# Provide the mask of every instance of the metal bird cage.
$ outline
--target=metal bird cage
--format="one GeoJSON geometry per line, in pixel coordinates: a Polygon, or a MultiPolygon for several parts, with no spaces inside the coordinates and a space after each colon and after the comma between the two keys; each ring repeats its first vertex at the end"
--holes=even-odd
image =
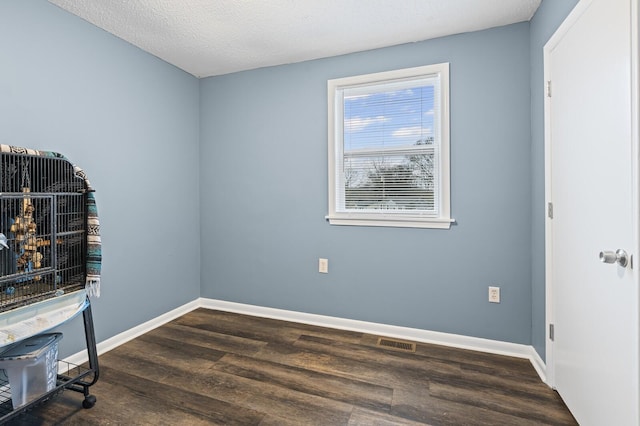
{"type": "Polygon", "coordinates": [[[60,154],[0,145],[0,355],[11,352],[12,348],[56,327],[82,312],[87,347],[88,363],[82,366],[73,365],[65,361],[58,361],[58,365],[66,366],[66,371],[58,372],[52,388],[25,404],[17,407],[12,403],[10,390],[13,385],[0,377],[0,424],[27,411],[32,407],[47,400],[64,389],[70,389],[84,394],[83,408],[91,408],[97,399],[89,393],[89,387],[97,382],[99,373],[94,329],[89,295],[99,295],[99,266],[100,260],[99,228],[92,190],[84,173],[60,154]]]}
{"type": "Polygon", "coordinates": [[[86,246],[86,192],[83,179],[75,174],[73,165],[62,158],[31,156],[8,153],[1,153],[0,161],[0,312],[84,288],[85,284],[86,246]]]}

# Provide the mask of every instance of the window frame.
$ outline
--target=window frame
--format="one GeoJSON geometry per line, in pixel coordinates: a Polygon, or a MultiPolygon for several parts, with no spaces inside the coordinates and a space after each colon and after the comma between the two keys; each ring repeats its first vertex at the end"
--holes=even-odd
{"type": "Polygon", "coordinates": [[[334,79],[328,80],[328,171],[329,211],[326,217],[331,225],[379,226],[448,229],[454,221],[450,216],[450,158],[449,63],[436,64],[390,71],[334,79]],[[338,164],[344,164],[343,140],[344,134],[344,90],[408,81],[419,80],[436,77],[440,83],[438,100],[440,105],[438,121],[440,141],[434,141],[439,155],[438,169],[437,208],[435,214],[407,213],[403,211],[383,210],[379,212],[337,211],[339,195],[344,197],[344,180],[340,181],[336,174],[343,167],[338,164]],[[336,187],[340,183],[341,188],[336,187]]]}

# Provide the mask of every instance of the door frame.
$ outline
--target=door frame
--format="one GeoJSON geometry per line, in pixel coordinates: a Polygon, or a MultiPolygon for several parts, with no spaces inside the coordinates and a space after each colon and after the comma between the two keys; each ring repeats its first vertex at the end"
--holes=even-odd
{"type": "MultiPolygon", "coordinates": [[[[550,62],[551,52],[592,3],[592,0],[580,0],[574,8],[545,45],[543,50],[544,72],[544,104],[545,201],[539,213],[544,214],[545,222],[545,335],[546,363],[545,368],[546,384],[555,389],[554,345],[550,338],[550,325],[554,323],[552,268],[554,260],[552,250],[553,220],[548,217],[548,203],[552,200],[551,175],[551,132],[550,99],[547,95],[547,82],[552,80],[550,62]]],[[[640,268],[640,180],[639,165],[640,119],[639,90],[640,86],[638,60],[639,52],[639,29],[640,13],[637,0],[628,0],[631,4],[631,49],[633,53],[631,60],[631,127],[632,145],[631,149],[632,173],[632,213],[634,218],[632,231],[635,236],[632,250],[633,268],[640,268]]],[[[640,396],[640,361],[631,373],[635,379],[635,386],[640,396]]],[[[640,359],[640,347],[636,347],[636,359],[640,359]]],[[[636,274],[636,285],[640,286],[640,274],[636,274]]],[[[640,315],[636,321],[640,325],[640,315]]],[[[639,416],[637,407],[635,417],[639,416]]]]}

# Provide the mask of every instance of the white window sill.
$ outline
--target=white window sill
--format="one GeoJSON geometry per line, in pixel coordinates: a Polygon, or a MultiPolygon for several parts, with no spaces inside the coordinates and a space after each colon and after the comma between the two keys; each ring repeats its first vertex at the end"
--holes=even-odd
{"type": "Polygon", "coordinates": [[[447,218],[427,218],[414,216],[400,217],[366,217],[359,215],[357,216],[325,216],[331,225],[369,226],[422,228],[441,229],[450,229],[451,224],[455,222],[455,219],[447,218]]]}

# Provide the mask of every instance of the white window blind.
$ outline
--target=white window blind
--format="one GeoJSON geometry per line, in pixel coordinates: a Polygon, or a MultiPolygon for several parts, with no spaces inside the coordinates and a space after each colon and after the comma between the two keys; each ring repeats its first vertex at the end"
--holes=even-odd
{"type": "Polygon", "coordinates": [[[430,66],[333,80],[329,80],[329,221],[333,224],[342,224],[449,228],[451,221],[449,214],[449,184],[448,63],[430,66]]]}

